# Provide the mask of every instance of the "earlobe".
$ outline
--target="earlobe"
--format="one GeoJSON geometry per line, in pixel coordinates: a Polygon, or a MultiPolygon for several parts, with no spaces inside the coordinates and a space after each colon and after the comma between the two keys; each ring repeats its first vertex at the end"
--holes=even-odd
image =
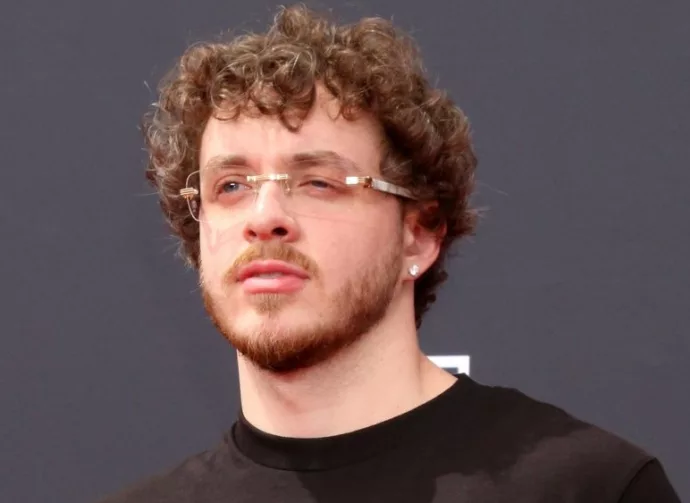
{"type": "Polygon", "coordinates": [[[410,278],[415,279],[419,277],[423,271],[427,270],[431,267],[438,257],[445,230],[444,225],[436,229],[429,229],[422,225],[420,217],[419,210],[409,213],[405,219],[404,238],[405,254],[407,267],[406,274],[410,278]]]}
{"type": "Polygon", "coordinates": [[[416,278],[418,275],[420,270],[418,265],[416,264],[414,264],[408,269],[408,273],[414,278],[416,278]]]}

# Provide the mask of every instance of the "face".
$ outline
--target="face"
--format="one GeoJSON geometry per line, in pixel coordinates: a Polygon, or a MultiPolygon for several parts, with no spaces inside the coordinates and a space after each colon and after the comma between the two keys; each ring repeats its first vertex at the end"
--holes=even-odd
{"type": "MultiPolygon", "coordinates": [[[[363,336],[384,317],[393,298],[398,294],[403,267],[401,210],[399,202],[392,196],[366,189],[355,191],[356,196],[338,212],[299,212],[277,182],[271,181],[262,185],[252,203],[233,210],[232,224],[217,225],[212,221],[200,223],[201,288],[205,306],[215,326],[242,355],[259,367],[274,372],[289,372],[315,365],[328,359],[363,336]]],[[[298,132],[290,132],[274,118],[245,116],[226,122],[211,117],[202,137],[200,163],[201,169],[222,157],[242,158],[242,170],[259,175],[292,172],[291,159],[317,152],[331,152],[344,159],[362,175],[379,176],[382,136],[373,119],[363,116],[352,122],[336,116],[337,103],[322,91],[314,108],[298,132]]]]}

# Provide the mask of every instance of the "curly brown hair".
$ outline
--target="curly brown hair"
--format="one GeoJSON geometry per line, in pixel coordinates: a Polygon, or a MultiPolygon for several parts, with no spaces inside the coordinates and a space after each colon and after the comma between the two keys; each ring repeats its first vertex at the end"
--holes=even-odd
{"type": "Polygon", "coordinates": [[[412,39],[382,18],[365,18],[352,25],[339,25],[302,5],[280,9],[267,33],[243,35],[226,42],[200,43],[189,48],[159,87],[160,97],[143,119],[143,130],[149,154],[146,177],[156,187],[167,223],[180,241],[180,254],[192,268],[199,269],[199,228],[179,194],[187,175],[197,169],[200,137],[211,114],[222,110],[224,117],[232,118],[251,109],[278,118],[289,130],[297,130],[315,102],[317,84],[321,84],[340,101],[342,116],[349,120],[362,111],[372,114],[380,123],[386,142],[381,172],[386,179],[410,189],[423,204],[423,225],[439,234],[441,245],[439,259],[415,282],[415,319],[419,327],[423,315],[435,300],[437,287],[448,277],[444,265],[449,247],[455,240],[474,233],[478,214],[469,204],[477,161],[470,139],[469,124],[464,114],[443,91],[433,88],[428,82],[418,48],[412,39]]]}

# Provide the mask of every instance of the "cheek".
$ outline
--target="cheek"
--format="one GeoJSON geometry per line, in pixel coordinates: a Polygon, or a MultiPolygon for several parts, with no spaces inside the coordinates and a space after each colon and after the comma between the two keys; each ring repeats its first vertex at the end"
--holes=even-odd
{"type": "Polygon", "coordinates": [[[211,229],[202,229],[200,232],[200,259],[203,272],[203,279],[207,285],[214,285],[218,283],[230,267],[237,256],[241,241],[237,236],[237,232],[225,231],[221,232],[211,229]]]}
{"type": "Polygon", "coordinates": [[[207,258],[207,260],[215,260],[218,255],[226,255],[230,250],[237,249],[242,241],[242,225],[234,226],[223,228],[201,224],[199,231],[200,237],[200,251],[202,258],[207,258]]]}
{"type": "Polygon", "coordinates": [[[331,239],[323,241],[318,252],[318,260],[327,280],[332,279],[334,283],[340,284],[361,269],[369,266],[381,256],[386,255],[392,247],[399,247],[400,234],[395,232],[395,229],[385,229],[380,226],[374,227],[361,226],[352,229],[341,228],[339,232],[330,231],[331,239]]]}

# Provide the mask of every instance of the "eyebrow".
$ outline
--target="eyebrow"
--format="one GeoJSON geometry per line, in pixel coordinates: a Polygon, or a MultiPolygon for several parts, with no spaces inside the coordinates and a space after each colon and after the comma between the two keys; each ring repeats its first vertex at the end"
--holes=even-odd
{"type": "MultiPolygon", "coordinates": [[[[349,175],[363,175],[363,170],[354,161],[333,151],[327,150],[316,150],[314,151],[302,152],[294,154],[287,161],[283,163],[292,168],[299,169],[326,163],[339,169],[349,175]]],[[[235,168],[251,169],[251,164],[246,156],[234,154],[215,156],[208,161],[203,169],[213,171],[223,171],[231,168],[235,168]]]]}
{"type": "Polygon", "coordinates": [[[304,152],[295,154],[292,158],[292,163],[298,165],[307,165],[305,166],[327,163],[338,168],[347,174],[362,174],[363,172],[361,168],[352,160],[341,155],[333,151],[325,150],[317,150],[319,151],[304,152]]]}
{"type": "Polygon", "coordinates": [[[220,155],[212,157],[203,168],[203,170],[216,171],[221,171],[233,167],[235,168],[240,167],[249,168],[250,164],[248,160],[245,156],[233,154],[228,155],[220,155]]]}

